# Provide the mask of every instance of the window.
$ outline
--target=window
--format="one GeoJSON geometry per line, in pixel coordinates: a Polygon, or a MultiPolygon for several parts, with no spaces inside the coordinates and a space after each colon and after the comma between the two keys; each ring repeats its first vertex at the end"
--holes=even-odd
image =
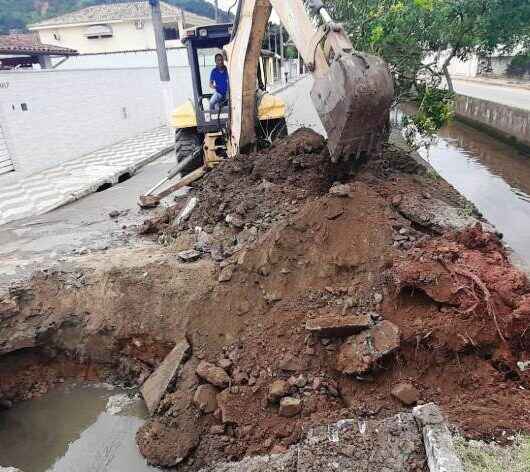
{"type": "Polygon", "coordinates": [[[164,36],[165,40],[178,40],[179,38],[179,33],[177,28],[175,27],[164,27],[164,36]]]}
{"type": "Polygon", "coordinates": [[[88,27],[84,34],[87,39],[92,39],[109,38],[113,37],[113,31],[111,25],[95,25],[88,27]]]}

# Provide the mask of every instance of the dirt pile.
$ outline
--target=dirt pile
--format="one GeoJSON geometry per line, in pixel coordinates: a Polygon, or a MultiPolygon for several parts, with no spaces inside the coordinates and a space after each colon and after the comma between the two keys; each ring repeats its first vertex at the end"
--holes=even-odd
{"type": "MultiPolygon", "coordinates": [[[[529,377],[517,366],[530,358],[529,332],[530,292],[526,277],[512,267],[497,237],[476,224],[479,217],[453,189],[392,145],[354,174],[331,168],[322,137],[303,129],[270,149],[221,164],[196,185],[191,194],[199,203],[187,221],[173,226],[174,217],[190,197],[185,197],[168,213],[144,225],[164,238],[166,262],[139,264],[134,271],[125,268],[87,276],[87,282],[58,297],[65,284],[52,276],[35,282],[31,295],[3,301],[10,328],[28,334],[17,337],[39,347],[38,325],[48,322],[48,339],[85,363],[133,360],[140,368],[131,375],[140,383],[160,362],[146,346],[162,345],[167,353],[184,334],[191,347],[190,355],[151,420],[137,433],[139,448],[151,463],[195,471],[219,461],[237,460],[249,455],[284,452],[301,439],[309,428],[347,418],[381,421],[416,401],[437,402],[451,421],[470,436],[490,437],[508,430],[530,430],[529,377]],[[81,346],[60,344],[56,329],[65,318],[78,320],[81,346]],[[198,251],[199,261],[178,263],[177,252],[185,249],[198,251]],[[465,221],[475,226],[455,232],[465,221]],[[99,336],[107,341],[91,351],[99,336]]],[[[375,436],[364,445],[368,451],[378,442],[375,436]]],[[[0,348],[11,341],[0,338],[0,348]]]]}

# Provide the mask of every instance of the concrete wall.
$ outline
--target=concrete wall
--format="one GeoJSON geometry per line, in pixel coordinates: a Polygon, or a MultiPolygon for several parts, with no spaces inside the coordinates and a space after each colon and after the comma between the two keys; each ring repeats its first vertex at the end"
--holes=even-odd
{"type": "MultiPolygon", "coordinates": [[[[88,39],[85,35],[88,25],[59,26],[54,28],[46,27],[47,28],[37,30],[42,43],[75,49],[81,54],[107,52],[152,49],[156,47],[152,20],[143,20],[143,28],[138,29],[134,21],[113,22],[107,23],[113,29],[113,36],[109,38],[88,39]],[[55,39],[57,35],[60,39],[55,39]]],[[[167,47],[176,47],[181,46],[181,42],[177,40],[166,41],[167,47]]],[[[177,18],[174,23],[167,25],[178,28],[177,18]]]]}
{"type": "MultiPolygon", "coordinates": [[[[158,70],[154,68],[135,69],[26,71],[0,73],[0,83],[8,83],[7,87],[0,88],[0,124],[15,171],[4,175],[0,175],[0,185],[8,179],[16,180],[36,172],[76,158],[166,123],[166,110],[163,102],[158,70]]],[[[193,96],[188,67],[171,68],[171,87],[176,105],[193,96]]]]}
{"type": "Polygon", "coordinates": [[[508,142],[526,150],[530,150],[530,111],[520,109],[468,96],[461,95],[457,95],[455,107],[456,117],[461,120],[473,126],[486,131],[508,142]]]}

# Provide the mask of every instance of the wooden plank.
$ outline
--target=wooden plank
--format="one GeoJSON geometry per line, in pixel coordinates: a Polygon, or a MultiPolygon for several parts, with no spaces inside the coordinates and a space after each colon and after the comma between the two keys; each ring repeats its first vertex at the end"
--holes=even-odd
{"type": "Polygon", "coordinates": [[[167,189],[155,195],[161,199],[182,188],[189,185],[203,176],[206,172],[205,167],[200,167],[202,168],[197,169],[178,181],[178,182],[171,186],[167,189]]]}

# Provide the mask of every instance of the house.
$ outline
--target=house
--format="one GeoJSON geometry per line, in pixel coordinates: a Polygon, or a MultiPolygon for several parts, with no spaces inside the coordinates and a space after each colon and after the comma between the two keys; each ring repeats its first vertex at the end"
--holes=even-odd
{"type": "Polygon", "coordinates": [[[51,58],[63,58],[78,54],[76,50],[69,48],[41,43],[39,37],[34,34],[12,34],[8,35],[0,35],[0,69],[5,70],[9,69],[32,68],[34,64],[39,64],[41,68],[51,68],[51,58]]]}
{"type": "MultiPolygon", "coordinates": [[[[138,51],[155,49],[156,45],[149,1],[137,1],[133,2],[96,5],[36,23],[28,25],[29,30],[37,33],[42,43],[74,49],[81,54],[118,52],[119,51],[138,51]]],[[[163,24],[167,47],[177,47],[181,45],[180,38],[185,28],[212,23],[214,20],[187,12],[179,8],[160,1],[163,24]]]]}

